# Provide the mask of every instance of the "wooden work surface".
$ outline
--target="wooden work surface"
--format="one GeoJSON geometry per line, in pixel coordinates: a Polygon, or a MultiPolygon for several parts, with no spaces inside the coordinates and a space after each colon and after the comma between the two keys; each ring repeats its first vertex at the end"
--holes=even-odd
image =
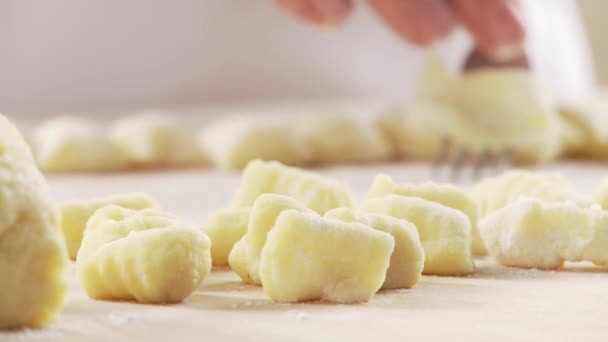
{"type": "MultiPolygon", "coordinates": [[[[425,276],[414,289],[380,292],[368,304],[340,305],[327,303],[274,304],[265,296],[261,288],[242,284],[234,273],[226,269],[214,270],[198,291],[182,303],[174,305],[144,305],[127,302],[92,301],[82,291],[71,267],[69,277],[69,291],[65,306],[57,320],[47,329],[0,332],[0,341],[256,341],[415,341],[421,338],[429,340],[508,341],[608,341],[608,269],[601,269],[588,264],[573,264],[560,271],[525,270],[502,267],[488,258],[477,260],[477,271],[466,278],[425,276]]],[[[145,191],[158,199],[162,206],[189,221],[202,225],[210,212],[228,203],[238,182],[238,175],[216,171],[191,170],[171,172],[151,172],[116,175],[77,175],[48,177],[57,200],[81,199],[127,191],[145,191]]],[[[400,181],[420,182],[428,178],[428,167],[420,165],[389,165],[352,168],[346,167],[320,170],[349,184],[357,196],[362,195],[376,173],[383,172],[390,174],[400,181]]],[[[595,165],[561,164],[553,167],[569,176],[584,194],[591,192],[601,177],[608,174],[608,167],[595,165]]]]}

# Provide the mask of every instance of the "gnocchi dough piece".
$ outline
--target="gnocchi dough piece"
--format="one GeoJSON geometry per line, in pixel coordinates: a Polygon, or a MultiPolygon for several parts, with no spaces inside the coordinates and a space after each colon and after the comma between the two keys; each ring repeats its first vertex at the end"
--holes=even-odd
{"type": "Polygon", "coordinates": [[[346,162],[361,162],[384,161],[389,160],[392,155],[391,147],[374,121],[372,116],[368,115],[362,117],[341,115],[327,115],[308,118],[302,125],[303,134],[314,151],[314,161],[323,163],[346,162]]]}
{"type": "Polygon", "coordinates": [[[342,207],[352,207],[352,199],[346,187],[339,182],[326,178],[314,173],[283,165],[278,162],[267,162],[256,160],[249,163],[243,172],[241,183],[237,191],[234,207],[250,207],[258,196],[264,193],[274,193],[289,196],[305,206],[314,210],[321,215],[330,209],[342,207]]]}
{"type": "Polygon", "coordinates": [[[447,137],[455,151],[459,147],[466,148],[472,153],[480,154],[484,151],[491,150],[497,153],[510,150],[516,162],[528,163],[553,160],[559,152],[560,144],[560,134],[557,113],[536,87],[528,72],[515,69],[479,69],[458,75],[450,73],[444,65],[436,58],[430,58],[419,79],[418,92],[407,112],[392,111],[385,121],[396,125],[389,130],[399,137],[397,150],[409,158],[425,160],[433,160],[440,152],[447,137]]]}
{"type": "Polygon", "coordinates": [[[349,208],[339,208],[328,211],[323,217],[327,219],[335,219],[346,222],[358,222],[378,230],[391,234],[395,242],[394,249],[390,259],[390,263],[382,289],[411,288],[419,281],[424,264],[424,251],[415,225],[407,221],[384,215],[367,214],[361,213],[349,208]]]}
{"type": "Polygon", "coordinates": [[[232,270],[240,276],[244,282],[258,285],[262,284],[259,273],[259,268],[260,256],[266,241],[267,234],[273,227],[277,218],[282,211],[292,209],[303,212],[312,212],[290,197],[274,194],[263,194],[257,198],[251,209],[247,230],[242,239],[235,244],[229,256],[229,264],[232,270]]]}
{"type": "Polygon", "coordinates": [[[115,122],[111,128],[111,139],[120,149],[131,165],[142,167],[150,167],[184,165],[189,165],[204,162],[205,157],[197,141],[195,132],[175,117],[165,113],[157,112],[143,112],[128,116],[115,122]]]}
{"type": "Polygon", "coordinates": [[[487,178],[483,180],[475,186],[473,192],[479,203],[482,217],[487,215],[523,197],[529,197],[538,198],[546,201],[557,202],[569,200],[575,201],[583,205],[588,204],[576,194],[574,187],[567,178],[558,173],[535,173],[527,171],[513,170],[494,178],[487,178]]]}
{"type": "Polygon", "coordinates": [[[124,169],[127,165],[125,156],[117,146],[111,142],[108,135],[97,124],[82,118],[66,116],[54,118],[44,122],[35,128],[30,138],[35,157],[39,165],[43,170],[51,172],[92,171],[103,171],[124,169]]]}
{"type": "Polygon", "coordinates": [[[602,209],[607,210],[608,210],[608,177],[604,177],[606,178],[602,179],[594,195],[593,200],[596,203],[600,205],[602,209]]]}
{"type": "Polygon", "coordinates": [[[265,293],[273,300],[279,302],[294,302],[316,300],[323,300],[342,303],[367,302],[383,284],[394,246],[394,240],[391,235],[360,223],[348,223],[337,220],[323,219],[315,213],[305,213],[294,210],[287,210],[280,214],[274,227],[270,232],[261,256],[260,267],[260,275],[265,293]]]}
{"type": "Polygon", "coordinates": [[[388,195],[382,198],[370,199],[365,204],[365,208],[368,212],[383,215],[387,215],[412,222],[417,228],[424,251],[425,259],[423,274],[442,275],[461,275],[473,272],[474,268],[474,261],[471,249],[472,245],[471,225],[467,216],[462,212],[443,205],[416,197],[407,197],[399,195],[388,195]]]}
{"type": "Polygon", "coordinates": [[[417,197],[438,203],[443,205],[460,211],[467,215],[471,223],[473,242],[473,255],[486,255],[487,253],[477,225],[479,213],[479,207],[477,202],[470,195],[454,186],[447,184],[438,184],[429,182],[418,185],[406,184],[396,184],[389,176],[381,174],[375,178],[367,194],[367,198],[376,198],[391,194],[395,194],[405,196],[417,197]]]}
{"type": "Polygon", "coordinates": [[[501,264],[518,267],[549,269],[559,268],[566,261],[577,261],[586,260],[601,264],[608,262],[608,215],[597,208],[582,208],[571,202],[546,202],[533,198],[523,198],[508,205],[492,213],[481,221],[482,233],[490,252],[501,264]]]}
{"type": "Polygon", "coordinates": [[[120,194],[104,198],[84,201],[80,200],[71,201],[60,203],[57,208],[59,219],[59,227],[63,233],[67,248],[69,257],[73,260],[75,260],[82,241],[83,233],[86,227],[87,222],[97,209],[110,205],[116,205],[131,209],[158,208],[157,202],[144,193],[128,193],[126,194],[120,194]]]}
{"type": "Polygon", "coordinates": [[[289,165],[301,165],[310,162],[313,156],[313,151],[298,127],[300,124],[298,120],[290,117],[281,117],[249,114],[245,115],[224,116],[203,128],[199,136],[200,143],[206,147],[214,165],[224,169],[241,169],[254,159],[276,160],[289,165]]]}
{"type": "Polygon", "coordinates": [[[144,209],[137,211],[117,206],[111,205],[97,210],[88,222],[76,262],[77,272],[87,295],[94,299],[117,300],[134,300],[144,303],[173,303],[181,301],[197,289],[211,269],[210,240],[202,230],[190,227],[174,217],[156,209],[144,209]]]}
{"type": "Polygon", "coordinates": [[[0,328],[42,327],[51,323],[62,306],[66,288],[65,273],[68,262],[63,242],[59,231],[56,226],[56,219],[51,196],[44,178],[36,166],[33,156],[28,146],[16,128],[10,124],[4,116],[0,115],[0,276],[0,328]]]}
{"type": "Polygon", "coordinates": [[[601,97],[592,97],[582,102],[561,104],[558,108],[559,117],[562,125],[562,153],[568,156],[599,158],[603,159],[608,158],[608,103],[601,97]]]}
{"type": "Polygon", "coordinates": [[[250,208],[229,208],[220,210],[213,215],[209,221],[205,230],[211,241],[211,254],[213,266],[224,266],[228,265],[228,257],[233,248],[234,244],[242,238],[247,231],[247,227],[250,214],[250,208]]]}

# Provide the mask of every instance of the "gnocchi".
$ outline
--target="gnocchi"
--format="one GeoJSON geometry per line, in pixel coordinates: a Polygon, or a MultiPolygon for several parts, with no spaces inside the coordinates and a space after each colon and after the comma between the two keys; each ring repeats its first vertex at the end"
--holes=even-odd
{"type": "Polygon", "coordinates": [[[78,117],[63,116],[51,119],[39,125],[33,132],[31,139],[33,151],[38,164],[43,170],[51,172],[87,171],[104,171],[122,169],[126,167],[126,157],[116,145],[111,142],[107,134],[94,123],[78,117]]]}
{"type": "Polygon", "coordinates": [[[190,227],[174,217],[156,209],[144,209],[137,211],[117,206],[111,205],[97,210],[89,220],[76,261],[77,273],[88,296],[95,299],[118,300],[134,300],[144,303],[169,303],[180,302],[196,290],[211,269],[210,240],[201,230],[190,227]]]}
{"type": "Polygon", "coordinates": [[[214,214],[209,221],[205,230],[211,241],[211,254],[213,266],[224,266],[228,265],[228,257],[233,248],[234,244],[242,238],[247,231],[247,227],[250,214],[250,208],[229,208],[218,211],[214,214]]]}
{"type": "Polygon", "coordinates": [[[474,261],[472,253],[472,244],[471,225],[467,216],[462,212],[437,203],[415,197],[408,197],[397,195],[388,195],[384,197],[368,200],[364,206],[365,210],[372,213],[391,216],[412,222],[417,228],[424,251],[425,257],[423,274],[444,275],[461,275],[473,272],[474,268],[474,261]]]}
{"type": "Polygon", "coordinates": [[[116,205],[131,209],[158,208],[157,202],[145,194],[141,193],[128,193],[126,194],[121,194],[99,199],[89,200],[85,201],[79,200],[64,202],[57,206],[59,221],[59,226],[63,234],[67,248],[69,257],[73,260],[75,260],[82,241],[83,233],[86,227],[87,222],[97,209],[110,205],[116,205]]]}
{"type": "Polygon", "coordinates": [[[607,210],[608,210],[608,177],[602,179],[594,195],[593,200],[596,203],[600,205],[602,209],[607,210]]]}
{"type": "Polygon", "coordinates": [[[68,263],[64,245],[59,231],[56,226],[56,219],[51,196],[44,178],[36,166],[32,153],[21,135],[4,116],[0,115],[0,284],[0,328],[43,327],[51,323],[62,306],[66,288],[65,273],[68,263]]]}
{"type": "Polygon", "coordinates": [[[608,252],[605,247],[608,242],[608,215],[597,208],[582,208],[571,202],[547,202],[534,198],[523,198],[508,205],[492,213],[481,221],[482,233],[491,254],[503,265],[530,268],[552,269],[559,268],[566,261],[577,261],[586,260],[601,264],[608,262],[608,252]]]}
{"type": "Polygon", "coordinates": [[[312,212],[310,210],[301,205],[293,199],[285,196],[274,194],[263,194],[256,199],[251,210],[247,230],[243,238],[236,243],[230,253],[228,261],[231,269],[241,277],[244,282],[258,285],[262,284],[259,274],[259,267],[260,257],[263,248],[266,242],[267,234],[273,227],[277,218],[282,211],[292,209],[304,212],[312,212]]]}
{"type": "Polygon", "coordinates": [[[272,300],[280,302],[296,302],[320,299],[333,302],[348,303],[368,301],[383,284],[394,246],[394,240],[391,235],[360,223],[348,223],[337,220],[324,219],[315,213],[306,213],[293,210],[285,210],[279,216],[274,227],[270,232],[260,260],[260,275],[264,291],[272,300]]]}
{"type": "Polygon", "coordinates": [[[246,207],[251,206],[258,196],[264,193],[275,193],[291,197],[303,205],[314,210],[321,215],[331,209],[341,207],[352,207],[352,201],[349,191],[340,183],[323,177],[319,175],[292,167],[285,166],[277,162],[267,162],[256,160],[249,163],[243,172],[241,183],[237,191],[234,207],[246,207]]]}
{"type": "Polygon", "coordinates": [[[394,250],[390,259],[390,263],[382,289],[411,288],[419,281],[424,264],[424,253],[416,227],[410,222],[383,215],[367,214],[361,213],[348,208],[339,208],[328,211],[323,217],[327,219],[335,219],[346,222],[358,222],[378,230],[391,234],[395,240],[394,250]]]}
{"type": "Polygon", "coordinates": [[[439,184],[428,182],[420,185],[402,184],[396,184],[389,176],[380,174],[375,178],[367,194],[367,198],[376,198],[391,194],[416,197],[439,203],[443,205],[460,211],[467,215],[471,223],[473,242],[473,253],[476,255],[485,255],[487,252],[477,226],[479,211],[478,203],[470,195],[454,186],[447,184],[439,184]]]}

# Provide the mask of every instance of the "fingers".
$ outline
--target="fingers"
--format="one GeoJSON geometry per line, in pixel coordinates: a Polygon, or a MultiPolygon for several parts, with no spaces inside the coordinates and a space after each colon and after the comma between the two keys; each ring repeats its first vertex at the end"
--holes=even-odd
{"type": "Polygon", "coordinates": [[[525,34],[523,26],[516,14],[513,1],[503,0],[448,0],[454,12],[462,23],[470,30],[474,37],[480,50],[485,54],[500,60],[507,60],[521,54],[521,48],[525,34]]]}
{"type": "Polygon", "coordinates": [[[275,0],[277,5],[296,17],[313,24],[322,25],[330,25],[339,23],[346,19],[352,11],[353,7],[353,3],[352,0],[275,0]]]}
{"type": "Polygon", "coordinates": [[[418,45],[427,45],[438,39],[443,37],[451,31],[455,24],[455,20],[450,9],[443,0],[370,0],[370,3],[377,13],[391,29],[404,39],[418,45]]]}

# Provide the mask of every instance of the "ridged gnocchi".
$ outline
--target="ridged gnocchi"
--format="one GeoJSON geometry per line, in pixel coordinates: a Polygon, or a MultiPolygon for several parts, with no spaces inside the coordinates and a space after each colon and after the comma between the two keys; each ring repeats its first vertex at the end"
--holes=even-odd
{"type": "Polygon", "coordinates": [[[243,172],[241,183],[237,191],[234,206],[239,207],[248,207],[252,205],[258,196],[264,193],[274,193],[288,196],[293,198],[303,205],[314,210],[321,215],[331,209],[341,207],[352,207],[352,200],[349,192],[345,186],[338,182],[321,176],[314,173],[287,166],[277,162],[267,162],[256,160],[249,163],[243,172]]]}
{"type": "Polygon", "coordinates": [[[26,327],[42,327],[51,323],[61,308],[66,290],[65,272],[68,262],[62,238],[56,224],[56,219],[51,196],[44,178],[36,166],[32,153],[21,135],[4,116],[0,115],[0,286],[0,329],[26,327]]]}
{"type": "Polygon", "coordinates": [[[333,302],[348,303],[368,301],[383,284],[394,246],[394,240],[391,235],[360,223],[348,223],[337,220],[323,218],[314,213],[305,213],[287,209],[280,214],[273,229],[269,232],[266,244],[262,252],[260,263],[260,274],[264,291],[272,300],[280,302],[294,302],[320,299],[333,302]]]}
{"type": "Polygon", "coordinates": [[[473,243],[473,253],[476,255],[486,255],[487,251],[481,238],[477,224],[479,215],[479,206],[476,200],[464,191],[452,185],[446,184],[438,184],[429,182],[418,185],[408,184],[397,184],[387,175],[379,174],[374,180],[367,194],[367,198],[376,198],[391,194],[395,194],[405,196],[417,197],[438,203],[443,205],[460,211],[467,215],[471,224],[473,243]]]}
{"type": "Polygon", "coordinates": [[[434,202],[415,197],[407,197],[399,195],[389,195],[380,198],[370,199],[365,203],[364,207],[367,212],[372,213],[391,216],[412,222],[417,228],[424,251],[425,257],[423,274],[444,275],[461,275],[470,273],[474,271],[474,261],[472,253],[472,244],[471,225],[467,216],[462,212],[434,202]]]}
{"type": "Polygon", "coordinates": [[[554,202],[564,201],[568,200],[575,201],[585,204],[585,201],[577,195],[573,186],[568,179],[558,173],[535,173],[527,171],[513,170],[494,178],[487,178],[478,183],[474,188],[473,193],[479,203],[482,215],[485,216],[523,197],[531,197],[554,202]]]}
{"type": "Polygon", "coordinates": [[[246,233],[251,209],[247,208],[226,208],[218,211],[211,217],[205,229],[205,231],[211,240],[211,254],[213,266],[224,266],[228,265],[228,261],[229,255],[233,248],[234,244],[242,238],[246,233]]]}
{"type": "Polygon", "coordinates": [[[104,198],[89,200],[77,200],[60,203],[57,207],[60,228],[63,233],[67,248],[69,257],[73,260],[75,260],[82,241],[83,233],[86,227],[87,222],[96,210],[105,206],[112,205],[116,205],[131,209],[158,208],[156,201],[147,195],[142,193],[129,193],[125,194],[119,194],[104,198]]]}
{"type": "Polygon", "coordinates": [[[600,264],[606,264],[608,260],[608,215],[597,208],[582,208],[571,202],[547,202],[534,198],[523,198],[508,205],[496,211],[485,218],[480,222],[483,237],[491,254],[502,264],[510,266],[529,268],[553,269],[558,268],[566,261],[578,261],[585,260],[600,264]]]}
{"type": "Polygon", "coordinates": [[[290,197],[274,194],[263,194],[257,198],[252,206],[247,227],[247,231],[241,240],[237,241],[229,255],[229,264],[232,270],[238,274],[244,282],[258,285],[262,284],[259,273],[259,269],[260,255],[265,244],[268,232],[274,227],[276,219],[282,211],[292,209],[303,212],[313,212],[306,208],[290,197]]]}
{"type": "Polygon", "coordinates": [[[198,288],[211,269],[210,240],[203,231],[189,226],[173,216],[155,209],[133,210],[111,205],[97,210],[89,220],[76,261],[77,273],[87,295],[94,299],[117,300],[134,300],[144,303],[169,303],[180,302],[198,288]]]}
{"type": "Polygon", "coordinates": [[[50,172],[99,171],[105,171],[121,169],[127,167],[126,157],[116,145],[111,142],[106,132],[95,123],[79,117],[62,116],[45,121],[35,128],[30,139],[36,160],[41,169],[50,172]]]}
{"type": "Polygon", "coordinates": [[[390,259],[390,263],[382,289],[411,288],[419,281],[424,264],[424,250],[421,244],[418,232],[415,225],[407,221],[384,215],[368,214],[362,213],[349,208],[339,208],[328,211],[323,217],[327,219],[335,219],[346,222],[358,222],[366,225],[372,228],[391,234],[395,242],[394,249],[390,259]]]}

